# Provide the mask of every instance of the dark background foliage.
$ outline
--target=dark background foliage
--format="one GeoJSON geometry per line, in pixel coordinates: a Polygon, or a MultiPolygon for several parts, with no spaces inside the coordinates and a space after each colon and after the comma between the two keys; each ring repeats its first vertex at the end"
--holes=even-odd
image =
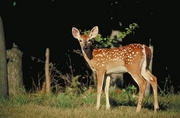
{"type": "Polygon", "coordinates": [[[135,34],[130,35],[125,38],[123,44],[127,44],[136,42],[148,44],[149,39],[152,39],[152,44],[154,48],[153,73],[158,77],[158,83],[163,87],[165,81],[165,77],[170,76],[172,84],[177,92],[179,84],[178,64],[179,66],[178,45],[178,40],[176,35],[178,34],[178,24],[177,20],[178,12],[176,5],[173,1],[139,0],[113,0],[109,1],[95,0],[88,1],[50,0],[0,0],[0,16],[2,17],[5,34],[6,48],[10,49],[13,43],[17,44],[23,53],[23,71],[24,81],[27,88],[31,88],[31,76],[37,76],[38,72],[43,70],[44,64],[37,60],[45,60],[45,50],[48,46],[50,48],[51,62],[56,63],[57,68],[63,72],[61,73],[68,73],[69,69],[67,64],[68,60],[68,55],[70,55],[75,73],[76,74],[82,74],[87,67],[86,67],[84,59],[77,54],[73,52],[73,49],[79,49],[79,43],[72,37],[71,30],[72,27],[76,27],[83,30],[89,30],[95,25],[99,26],[100,33],[104,37],[109,36],[112,29],[123,31],[130,24],[135,22],[139,25],[139,29],[135,29],[135,34]],[[32,60],[33,56],[36,60],[32,60]],[[120,22],[122,26],[119,25],[120,22]]]}

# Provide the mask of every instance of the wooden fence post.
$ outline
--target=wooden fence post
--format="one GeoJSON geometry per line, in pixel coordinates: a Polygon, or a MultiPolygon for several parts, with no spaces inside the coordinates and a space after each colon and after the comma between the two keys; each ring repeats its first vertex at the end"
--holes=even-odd
{"type": "Polygon", "coordinates": [[[50,89],[51,85],[51,82],[49,68],[49,61],[50,53],[49,48],[46,48],[46,53],[45,54],[46,58],[45,65],[45,72],[46,86],[46,93],[51,93],[51,87],[50,89]]]}

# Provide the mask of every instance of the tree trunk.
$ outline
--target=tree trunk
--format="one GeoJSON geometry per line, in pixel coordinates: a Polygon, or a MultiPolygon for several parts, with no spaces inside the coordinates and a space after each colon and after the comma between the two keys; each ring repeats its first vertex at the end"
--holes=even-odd
{"type": "Polygon", "coordinates": [[[0,18],[0,57],[1,55],[0,60],[0,97],[7,97],[8,95],[8,88],[7,73],[7,69],[6,54],[6,50],[5,43],[4,34],[3,23],[1,17],[0,18]]]}
{"type": "MultiPolygon", "coordinates": [[[[117,74],[113,74],[111,75],[111,79],[110,86],[114,87],[119,88],[119,89],[124,87],[124,74],[123,73],[119,73],[117,74]]],[[[119,36],[119,32],[121,31],[117,30],[112,30],[110,37],[118,42],[114,43],[112,43],[111,48],[120,47],[122,46],[123,39],[122,38],[118,38],[119,36]]]]}
{"type": "MultiPolygon", "coordinates": [[[[149,41],[149,46],[152,52],[152,57],[149,67],[149,68],[152,72],[152,68],[153,58],[153,51],[154,49],[152,45],[151,44],[151,38],[149,41]]],[[[149,82],[147,82],[147,85],[145,90],[145,94],[143,95],[148,96],[149,96],[149,95],[151,91],[150,92],[150,87],[151,87],[149,82]]]]}
{"type": "Polygon", "coordinates": [[[18,49],[17,45],[13,44],[13,46],[11,50],[7,50],[6,52],[7,52],[8,65],[7,63],[8,73],[8,84],[9,92],[9,96],[12,97],[15,95],[21,94],[23,89],[24,89],[23,82],[22,66],[22,57],[23,53],[18,49]]]}

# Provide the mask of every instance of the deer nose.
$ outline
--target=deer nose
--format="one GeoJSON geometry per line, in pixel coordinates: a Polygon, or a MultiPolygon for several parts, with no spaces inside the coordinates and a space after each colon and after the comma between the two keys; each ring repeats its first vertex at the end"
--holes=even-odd
{"type": "Polygon", "coordinates": [[[83,48],[85,50],[89,49],[88,48],[87,42],[85,42],[83,48]]]}
{"type": "Polygon", "coordinates": [[[89,48],[86,46],[84,46],[83,49],[86,50],[89,48]]]}

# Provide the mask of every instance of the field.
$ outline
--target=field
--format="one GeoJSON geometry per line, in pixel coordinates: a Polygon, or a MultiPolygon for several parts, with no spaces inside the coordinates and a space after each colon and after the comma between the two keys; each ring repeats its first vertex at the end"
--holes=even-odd
{"type": "Polygon", "coordinates": [[[34,93],[25,93],[21,95],[15,96],[12,98],[0,98],[0,118],[75,118],[97,118],[95,117],[102,118],[132,118],[130,117],[137,118],[180,118],[180,94],[173,94],[159,95],[159,99],[160,109],[157,113],[154,113],[153,108],[153,97],[152,95],[145,97],[143,103],[143,107],[140,113],[135,112],[136,108],[136,104],[138,96],[135,94],[130,94],[124,90],[120,91],[120,90],[110,91],[110,96],[111,110],[105,110],[105,96],[103,92],[101,99],[101,107],[98,111],[95,109],[96,99],[96,91],[87,91],[82,94],[75,94],[72,92],[59,93],[55,94],[51,94],[47,95],[48,94],[34,93]]]}

